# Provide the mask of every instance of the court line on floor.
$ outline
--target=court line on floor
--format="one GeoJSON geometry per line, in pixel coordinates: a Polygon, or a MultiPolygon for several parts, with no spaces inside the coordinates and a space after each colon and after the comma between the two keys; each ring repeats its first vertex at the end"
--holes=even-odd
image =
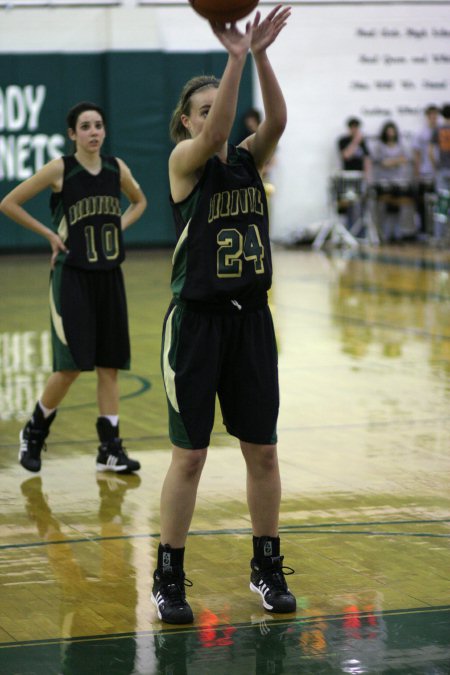
{"type": "Polygon", "coordinates": [[[340,288],[356,291],[371,295],[388,295],[389,297],[400,298],[407,298],[411,300],[421,300],[425,302],[432,301],[441,302],[450,301],[450,295],[427,291],[413,290],[409,290],[380,286],[382,285],[360,282],[341,284],[340,288]]]}
{"type": "MultiPolygon", "coordinates": [[[[324,534],[380,536],[394,536],[428,538],[450,538],[450,534],[422,532],[396,532],[386,531],[378,532],[370,530],[350,530],[328,529],[332,528],[346,528],[367,525],[372,527],[396,524],[434,524],[450,523],[450,519],[431,519],[429,520],[381,521],[365,523],[344,523],[300,525],[289,525],[280,527],[280,534],[324,534]]],[[[33,548],[65,544],[91,543],[104,541],[121,540],[154,539],[159,537],[161,533],[147,533],[145,534],[136,534],[109,536],[99,536],[72,538],[65,538],[61,540],[29,542],[0,545],[0,551],[16,549],[33,548]]],[[[207,536],[247,535],[252,533],[252,528],[226,528],[217,530],[193,530],[188,533],[188,537],[207,536]]]]}
{"type": "MultiPolygon", "coordinates": [[[[173,635],[194,634],[203,628],[199,624],[184,628],[165,628],[143,631],[136,631],[125,633],[115,633],[107,635],[78,636],[71,638],[59,638],[10,642],[0,643],[0,649],[7,649],[25,647],[57,645],[63,643],[67,644],[141,638],[167,634],[173,635]]],[[[426,607],[404,608],[383,611],[378,609],[370,612],[357,612],[358,617],[373,616],[384,618],[394,617],[398,616],[436,614],[450,612],[450,605],[439,605],[426,607]]],[[[272,616],[271,627],[299,624],[304,625],[313,625],[319,622],[340,622],[349,613],[329,614],[331,615],[321,614],[310,616],[297,616],[286,619],[276,619],[272,616]]],[[[250,621],[220,624],[214,626],[216,630],[231,626],[241,629],[253,629],[256,624],[250,621]]]]}
{"type": "MultiPolygon", "coordinates": [[[[395,298],[407,298],[411,300],[421,300],[425,302],[431,301],[440,302],[450,301],[450,296],[447,292],[428,291],[413,289],[412,290],[395,288],[396,287],[383,286],[379,284],[362,281],[344,282],[340,281],[340,288],[357,291],[374,296],[385,295],[395,298]]],[[[303,284],[319,284],[324,286],[329,284],[329,277],[325,275],[321,276],[314,276],[308,275],[304,277],[296,277],[295,282],[303,284]]],[[[292,281],[293,277],[281,277],[283,280],[292,281]]]]}
{"type": "MultiPolygon", "coordinates": [[[[120,395],[119,399],[122,401],[143,395],[146,391],[150,390],[152,386],[151,381],[144,377],[133,373],[121,373],[121,378],[128,379],[136,379],[140,383],[140,387],[135,391],[131,392],[127,394],[120,395]]],[[[95,401],[92,401],[83,403],[70,405],[64,405],[62,408],[63,411],[79,409],[89,407],[95,407],[98,403],[95,401]]]]}
{"type": "Polygon", "coordinates": [[[450,270],[450,261],[446,260],[431,260],[425,257],[409,257],[392,254],[381,253],[374,253],[366,251],[356,251],[353,255],[353,259],[357,259],[402,267],[407,267],[419,270],[443,271],[450,270]]]}
{"type": "Polygon", "coordinates": [[[281,302],[276,304],[276,309],[282,309],[292,313],[307,315],[311,315],[317,318],[321,318],[328,322],[332,319],[345,323],[366,327],[377,328],[407,335],[413,335],[432,340],[436,339],[445,341],[450,340],[450,335],[435,333],[430,332],[424,329],[407,326],[398,325],[381,321],[372,321],[362,318],[353,317],[337,313],[314,310],[304,307],[298,307],[281,302]]]}
{"type": "Polygon", "coordinates": [[[316,430],[343,430],[363,428],[369,427],[370,429],[379,427],[383,428],[390,427],[408,426],[407,427],[432,424],[433,425],[443,422],[450,424],[448,416],[442,416],[442,417],[426,419],[411,418],[390,420],[372,421],[365,420],[359,423],[327,424],[322,424],[293,427],[278,427],[278,434],[288,432],[306,432],[316,430]]]}
{"type": "MultiPolygon", "coordinates": [[[[320,424],[294,427],[288,426],[278,426],[278,434],[284,433],[335,430],[342,430],[366,428],[381,428],[405,426],[409,427],[421,425],[435,425],[444,422],[450,424],[448,416],[426,419],[416,417],[399,420],[364,421],[357,423],[329,424],[320,424]]],[[[166,434],[157,434],[155,435],[133,437],[129,436],[122,439],[125,443],[141,443],[159,440],[163,441],[164,445],[163,449],[170,453],[172,449],[166,434]]],[[[94,444],[99,442],[96,438],[93,437],[84,439],[73,439],[55,440],[48,443],[48,447],[64,444],[65,446],[70,445],[75,445],[94,444]]],[[[238,449],[238,440],[231,436],[225,431],[218,431],[212,433],[212,438],[217,437],[227,437],[230,441],[230,445],[234,441],[238,449]]],[[[0,448],[15,448],[18,443],[15,441],[4,443],[0,443],[0,448]]],[[[68,409],[62,406],[61,412],[68,409]]],[[[214,443],[210,447],[214,451],[214,443]]],[[[224,446],[217,446],[219,449],[224,446]]]]}
{"type": "MultiPolygon", "coordinates": [[[[381,251],[370,251],[358,249],[351,251],[347,250],[341,251],[335,248],[330,254],[321,253],[321,256],[326,255],[331,261],[335,260],[354,261],[364,261],[374,262],[381,265],[391,265],[399,267],[407,267],[419,271],[437,271],[437,272],[450,270],[450,260],[448,259],[447,252],[427,249],[424,251],[433,255],[447,256],[446,259],[437,260],[422,254],[424,253],[419,251],[414,255],[409,256],[404,254],[388,253],[381,251]]],[[[306,253],[313,253],[311,250],[306,253]]],[[[276,267],[276,273],[279,267],[276,267]]]]}

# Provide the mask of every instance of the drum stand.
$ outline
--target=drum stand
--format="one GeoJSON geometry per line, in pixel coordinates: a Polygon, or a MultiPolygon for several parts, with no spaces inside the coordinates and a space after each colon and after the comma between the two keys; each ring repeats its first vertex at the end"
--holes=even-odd
{"type": "Polygon", "coordinates": [[[365,230],[365,236],[360,239],[372,245],[380,245],[380,238],[375,220],[373,216],[373,202],[374,198],[370,189],[365,197],[361,197],[367,201],[360,210],[360,215],[351,228],[350,232],[354,237],[358,238],[362,231],[365,230]]]}
{"type": "MultiPolygon", "coordinates": [[[[346,177],[350,175],[340,171],[337,175],[331,177],[328,195],[329,195],[328,206],[330,217],[320,225],[319,231],[312,244],[312,248],[318,250],[322,248],[329,237],[331,245],[346,245],[353,248],[358,247],[358,242],[355,236],[349,230],[343,222],[346,214],[343,217],[338,214],[339,206],[339,195],[346,194],[347,201],[355,203],[357,199],[357,195],[352,186],[346,187],[346,177]]],[[[355,175],[359,181],[361,175],[360,172],[355,172],[355,175]]]]}
{"type": "MultiPolygon", "coordinates": [[[[370,194],[365,196],[361,194],[361,188],[355,190],[349,185],[342,196],[346,198],[349,208],[357,208],[358,216],[349,230],[345,222],[347,214],[338,214],[339,202],[337,195],[336,176],[332,181],[330,192],[330,200],[329,207],[330,217],[321,223],[318,233],[311,246],[316,250],[322,249],[328,238],[331,245],[346,245],[352,248],[358,247],[362,239],[373,245],[378,245],[380,240],[376,224],[372,215],[370,194]],[[356,238],[365,229],[365,236],[360,239],[356,238]]],[[[348,176],[352,178],[361,176],[360,172],[343,172],[344,186],[348,176]]]]}
{"type": "Polygon", "coordinates": [[[334,245],[345,244],[351,247],[358,247],[359,243],[355,237],[338,218],[330,218],[321,224],[319,231],[312,244],[312,246],[315,250],[319,250],[325,243],[328,237],[330,237],[330,243],[334,245]]]}

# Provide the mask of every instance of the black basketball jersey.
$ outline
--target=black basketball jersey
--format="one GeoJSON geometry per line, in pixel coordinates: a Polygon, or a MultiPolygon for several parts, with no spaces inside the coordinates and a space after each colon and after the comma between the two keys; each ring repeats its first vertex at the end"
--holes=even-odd
{"type": "Polygon", "coordinates": [[[198,184],[186,199],[176,204],[171,200],[178,240],[173,257],[172,291],[175,298],[208,303],[226,303],[233,300],[246,304],[258,302],[265,298],[271,285],[272,269],[269,234],[268,208],[264,188],[252,156],[248,151],[229,145],[227,163],[223,163],[216,155],[209,159],[198,184]]]}
{"type": "Polygon", "coordinates": [[[120,170],[117,160],[113,157],[102,156],[102,169],[98,175],[91,174],[78,162],[74,155],[63,156],[64,166],[64,175],[62,191],[51,195],[50,205],[54,225],[70,253],[59,255],[59,259],[74,267],[91,270],[105,270],[118,267],[124,258],[124,249],[121,225],[120,188],[120,170]]]}

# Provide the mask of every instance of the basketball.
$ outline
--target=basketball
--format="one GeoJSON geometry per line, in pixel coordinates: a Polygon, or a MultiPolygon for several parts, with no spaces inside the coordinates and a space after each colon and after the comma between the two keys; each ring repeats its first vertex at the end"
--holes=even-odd
{"type": "Polygon", "coordinates": [[[235,22],[247,16],[257,5],[259,0],[189,0],[192,7],[202,17],[211,21],[216,21],[220,23],[230,23],[235,22]]]}

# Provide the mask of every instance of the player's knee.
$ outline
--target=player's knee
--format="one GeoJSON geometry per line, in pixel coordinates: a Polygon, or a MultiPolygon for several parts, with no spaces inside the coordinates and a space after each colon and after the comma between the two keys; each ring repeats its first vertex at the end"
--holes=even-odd
{"type": "Polygon", "coordinates": [[[250,470],[258,471],[260,473],[269,473],[276,469],[278,465],[277,446],[275,445],[262,445],[252,444],[242,448],[247,465],[250,470]]]}
{"type": "Polygon", "coordinates": [[[274,445],[263,445],[265,446],[260,446],[259,453],[256,453],[258,457],[259,464],[263,470],[270,472],[275,469],[278,465],[277,447],[274,445]]]}
{"type": "Polygon", "coordinates": [[[59,372],[61,378],[65,383],[69,385],[73,383],[78,377],[80,375],[80,371],[60,371],[60,374],[59,372]]]}
{"type": "Polygon", "coordinates": [[[206,449],[198,450],[183,450],[179,448],[174,449],[173,460],[177,464],[178,469],[186,480],[190,480],[198,478],[202,471],[206,459],[207,451],[206,449]]]}
{"type": "Polygon", "coordinates": [[[110,381],[116,381],[118,377],[118,370],[114,368],[97,367],[96,369],[98,378],[101,380],[110,381]]]}

